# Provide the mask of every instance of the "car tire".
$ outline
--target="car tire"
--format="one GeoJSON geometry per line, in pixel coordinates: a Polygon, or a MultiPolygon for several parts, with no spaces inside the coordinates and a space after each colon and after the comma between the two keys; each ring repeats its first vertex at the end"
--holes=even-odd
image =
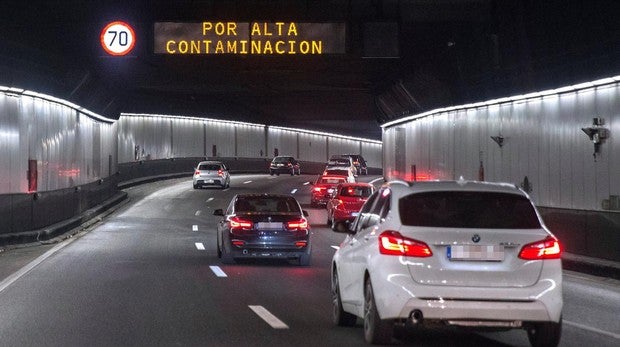
{"type": "Polygon", "coordinates": [[[326,220],[326,224],[327,226],[331,226],[332,224],[332,219],[330,219],[330,215],[328,211],[326,214],[327,216],[326,220]]]}
{"type": "Polygon", "coordinates": [[[224,264],[234,264],[235,262],[234,258],[232,256],[230,253],[226,252],[225,247],[222,247],[221,251],[220,249],[221,255],[221,262],[224,264]]]}
{"type": "Polygon", "coordinates": [[[290,173],[291,176],[294,176],[295,174],[295,169],[292,169],[290,173]]]}
{"type": "Polygon", "coordinates": [[[338,230],[337,225],[338,227],[338,222],[336,221],[332,218],[332,221],[330,225],[329,225],[332,231],[336,231],[338,230]]]}
{"type": "Polygon", "coordinates": [[[366,343],[377,344],[387,344],[391,343],[394,329],[394,325],[392,321],[388,320],[382,320],[379,315],[374,297],[374,293],[370,279],[369,277],[365,282],[364,299],[364,335],[366,343]]]}
{"type": "Polygon", "coordinates": [[[335,269],[332,275],[332,284],[331,288],[332,300],[332,320],[335,325],[342,326],[355,326],[358,317],[354,315],[343,310],[339,287],[339,282],[337,272],[335,269]]]}
{"type": "Polygon", "coordinates": [[[307,252],[300,255],[299,260],[299,266],[309,266],[311,262],[311,247],[307,252]]]}
{"type": "Polygon", "coordinates": [[[271,169],[269,174],[272,176],[274,175],[274,173],[271,169]]]}
{"type": "Polygon", "coordinates": [[[194,183],[193,187],[194,189],[198,189],[199,188],[197,184],[196,186],[194,183]]]}
{"type": "Polygon", "coordinates": [[[528,339],[532,347],[554,347],[559,345],[560,340],[561,336],[562,324],[562,319],[561,317],[559,323],[551,322],[542,322],[534,323],[527,329],[528,339]]]}
{"type": "Polygon", "coordinates": [[[218,241],[217,246],[217,256],[220,260],[222,257],[222,252],[218,241]]]}

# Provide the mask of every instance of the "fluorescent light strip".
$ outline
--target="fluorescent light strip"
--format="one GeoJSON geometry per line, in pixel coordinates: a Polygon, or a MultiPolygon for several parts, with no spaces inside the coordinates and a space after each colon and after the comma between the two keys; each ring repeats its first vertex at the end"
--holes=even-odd
{"type": "Polygon", "coordinates": [[[391,121],[381,125],[381,128],[387,128],[395,125],[425,117],[453,111],[476,108],[484,106],[498,105],[504,103],[533,99],[546,96],[563,94],[571,92],[581,91],[595,88],[602,86],[614,84],[620,82],[620,76],[615,76],[592,81],[553,89],[530,93],[523,95],[519,95],[508,97],[504,97],[481,102],[472,103],[463,105],[440,108],[433,110],[391,121]]]}
{"type": "Polygon", "coordinates": [[[265,124],[251,123],[236,121],[216,119],[186,116],[173,115],[153,114],[131,113],[121,113],[120,116],[141,117],[161,118],[174,119],[181,119],[197,121],[202,122],[211,122],[228,124],[241,125],[251,126],[258,127],[265,127],[265,124]]]}

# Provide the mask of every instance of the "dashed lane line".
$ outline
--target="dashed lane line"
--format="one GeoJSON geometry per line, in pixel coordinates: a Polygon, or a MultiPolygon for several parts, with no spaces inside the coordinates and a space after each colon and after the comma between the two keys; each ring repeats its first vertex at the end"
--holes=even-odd
{"type": "Polygon", "coordinates": [[[599,329],[574,322],[565,320],[563,320],[563,324],[566,324],[574,327],[592,332],[603,335],[620,340],[620,334],[610,332],[599,329]]]}
{"type": "Polygon", "coordinates": [[[296,193],[298,189],[293,189],[291,192],[291,194],[295,194],[296,193]]]}
{"type": "Polygon", "coordinates": [[[273,329],[288,329],[289,327],[283,322],[275,316],[262,306],[258,305],[249,305],[248,307],[252,310],[261,318],[270,325],[273,329]]]}
{"type": "Polygon", "coordinates": [[[214,200],[213,196],[212,198],[211,196],[210,198],[205,201],[208,202],[209,202],[214,200]]]}
{"type": "Polygon", "coordinates": [[[202,244],[204,243],[196,242],[195,245],[198,250],[205,250],[205,246],[202,244]]]}
{"type": "Polygon", "coordinates": [[[217,277],[227,277],[227,274],[218,266],[210,266],[210,268],[217,277]]]}
{"type": "Polygon", "coordinates": [[[338,246],[331,245],[333,246],[330,247],[336,250],[339,250],[340,247],[338,246]]]}
{"type": "Polygon", "coordinates": [[[198,225],[192,225],[192,231],[198,231],[198,225]]]}
{"type": "Polygon", "coordinates": [[[243,182],[243,184],[248,184],[254,182],[250,180],[248,181],[243,182]]]}
{"type": "Polygon", "coordinates": [[[308,185],[311,183],[309,182],[304,182],[303,185],[308,185]]]}
{"type": "Polygon", "coordinates": [[[200,209],[199,211],[198,209],[195,213],[195,216],[199,216],[201,213],[200,209]]]}

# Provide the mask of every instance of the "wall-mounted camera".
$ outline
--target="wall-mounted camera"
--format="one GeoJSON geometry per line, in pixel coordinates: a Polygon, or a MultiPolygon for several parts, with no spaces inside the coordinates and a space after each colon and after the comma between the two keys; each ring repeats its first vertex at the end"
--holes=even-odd
{"type": "Polygon", "coordinates": [[[588,136],[590,140],[594,145],[594,151],[593,155],[596,159],[596,155],[600,153],[600,147],[604,140],[609,137],[609,130],[603,127],[604,123],[604,119],[599,117],[595,117],[597,118],[593,118],[593,125],[590,127],[580,129],[588,136]]]}

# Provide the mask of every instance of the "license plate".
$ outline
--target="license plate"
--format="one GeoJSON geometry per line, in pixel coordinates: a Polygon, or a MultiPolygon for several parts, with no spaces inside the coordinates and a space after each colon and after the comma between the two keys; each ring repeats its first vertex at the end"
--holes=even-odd
{"type": "Polygon", "coordinates": [[[278,230],[282,229],[282,223],[280,222],[258,222],[257,224],[257,228],[259,229],[274,230],[278,230]]]}
{"type": "Polygon", "coordinates": [[[459,260],[488,261],[504,261],[504,246],[498,245],[453,245],[447,247],[447,258],[451,260],[459,260]]]}
{"type": "Polygon", "coordinates": [[[211,184],[215,182],[214,181],[213,179],[209,179],[205,181],[207,184],[211,184]]]}

